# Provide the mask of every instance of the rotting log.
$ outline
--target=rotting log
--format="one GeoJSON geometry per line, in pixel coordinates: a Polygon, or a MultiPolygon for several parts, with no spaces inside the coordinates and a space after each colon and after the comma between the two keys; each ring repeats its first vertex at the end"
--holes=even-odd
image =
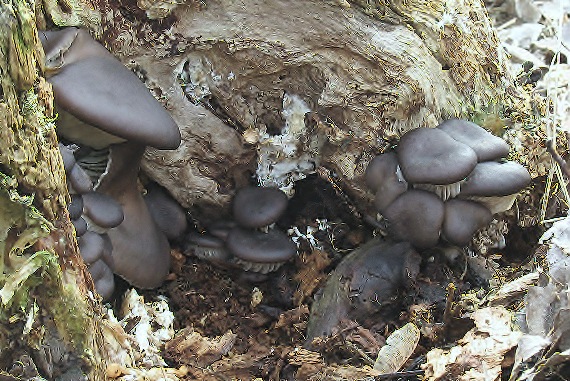
{"type": "MultiPolygon", "coordinates": [[[[68,198],[54,130],[51,90],[42,77],[42,54],[35,30],[76,25],[87,29],[129,67],[136,72],[181,126],[184,143],[174,152],[147,150],[144,172],[171,191],[177,200],[198,215],[209,216],[225,210],[235,189],[251,181],[250,176],[257,174],[261,184],[291,187],[295,180],[314,171],[344,190],[359,210],[365,210],[371,199],[363,184],[363,171],[371,158],[391,145],[403,132],[418,126],[432,126],[449,117],[466,117],[505,137],[514,146],[513,155],[526,164],[534,177],[545,174],[545,154],[538,146],[525,143],[545,139],[542,118],[548,113],[543,102],[516,85],[481,1],[449,0],[348,1],[344,0],[186,1],[39,0],[34,3],[12,0],[0,5],[0,65],[1,97],[0,102],[1,242],[4,256],[17,255],[17,259],[4,265],[3,289],[10,283],[15,291],[2,308],[0,329],[1,369],[9,369],[10,361],[37,358],[47,343],[65,348],[91,381],[102,379],[106,357],[100,323],[100,305],[89,297],[92,284],[79,257],[65,208],[68,198]],[[30,276],[20,281],[10,275],[24,265],[30,276]],[[14,240],[20,232],[30,241],[14,240]]],[[[72,371],[71,364],[56,364],[63,372],[72,371]]]]}
{"type": "MultiPolygon", "coordinates": [[[[43,53],[38,39],[34,9],[27,0],[2,1],[0,5],[0,253],[0,374],[7,379],[49,379],[104,380],[107,355],[103,338],[102,307],[98,299],[94,297],[92,281],[79,255],[73,228],[69,220],[66,205],[69,200],[62,161],[58,148],[51,87],[42,77],[43,53]]],[[[112,344],[112,335],[107,341],[112,344]]]]}
{"type": "Polygon", "coordinates": [[[100,0],[93,8],[101,17],[69,15],[69,21],[47,17],[47,23],[85,26],[144,81],[170,112],[182,129],[183,143],[178,150],[170,152],[148,149],[143,167],[149,176],[167,188],[183,206],[192,210],[197,217],[218,214],[226,208],[235,189],[250,181],[253,174],[261,185],[274,185],[290,189],[296,180],[314,172],[339,186],[360,210],[367,210],[371,197],[363,185],[363,171],[372,157],[393,144],[402,133],[419,126],[432,127],[450,117],[468,118],[505,137],[514,148],[513,155],[527,166],[533,176],[544,175],[546,153],[539,147],[524,143],[544,140],[543,118],[547,112],[543,101],[516,85],[482,2],[469,0],[325,1],[310,0],[292,1],[277,0],[238,2],[226,0],[176,3],[169,1],[131,1],[115,2],[100,0]]]}
{"type": "Polygon", "coordinates": [[[544,140],[543,118],[547,111],[543,102],[515,84],[483,4],[479,1],[291,1],[272,0],[242,3],[230,1],[189,1],[177,5],[167,1],[110,2],[100,1],[95,8],[102,17],[69,17],[91,30],[116,55],[140,76],[171,113],[182,129],[184,143],[174,152],[148,150],[144,167],[147,174],[170,190],[179,202],[199,216],[218,215],[228,204],[235,189],[250,181],[250,175],[256,175],[260,184],[291,187],[295,180],[314,172],[342,188],[360,210],[366,210],[371,199],[362,182],[363,171],[370,159],[394,143],[402,133],[418,126],[434,126],[448,117],[466,117],[504,136],[517,150],[512,153],[528,167],[533,176],[544,175],[546,156],[542,149],[524,143],[544,140]],[[296,151],[291,153],[291,141],[296,151]]]}

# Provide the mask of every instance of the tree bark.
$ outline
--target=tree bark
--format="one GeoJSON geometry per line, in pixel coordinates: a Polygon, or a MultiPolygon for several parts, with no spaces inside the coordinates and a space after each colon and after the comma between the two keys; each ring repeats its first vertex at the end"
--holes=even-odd
{"type": "MultiPolygon", "coordinates": [[[[480,0],[396,0],[388,2],[356,0],[187,1],[180,4],[164,0],[113,1],[101,0],[38,0],[32,9],[28,1],[12,0],[0,5],[0,88],[0,173],[0,247],[4,256],[0,348],[0,367],[7,370],[11,362],[27,356],[40,369],[38,349],[58,342],[74,358],[83,359],[79,370],[91,380],[102,380],[106,360],[99,302],[91,298],[92,283],[80,258],[65,207],[68,199],[62,163],[57,149],[51,89],[42,77],[43,54],[35,30],[68,26],[83,26],[138,75],[172,115],[181,128],[183,143],[175,152],[148,149],[143,166],[147,175],[167,188],[180,203],[200,219],[226,213],[233,192],[255,177],[261,185],[277,185],[291,192],[295,181],[314,172],[345,192],[358,211],[366,211],[372,199],[362,180],[367,162],[394,143],[402,133],[419,126],[433,127],[448,117],[468,118],[500,134],[518,148],[512,152],[536,177],[545,173],[543,150],[525,143],[544,139],[545,102],[517,86],[480,0]],[[16,274],[28,268],[29,276],[19,282],[16,274]],[[27,242],[15,238],[25,233],[27,242]]],[[[57,363],[60,372],[76,371],[70,363],[57,363]]],[[[39,373],[50,375],[46,365],[39,373]]]]}
{"type": "MultiPolygon", "coordinates": [[[[0,4],[0,120],[0,249],[2,274],[0,278],[0,373],[9,380],[8,374],[19,379],[30,379],[34,377],[103,380],[105,376],[107,355],[103,338],[102,306],[94,296],[92,281],[79,254],[74,232],[66,208],[69,199],[62,160],[58,149],[51,86],[42,78],[43,54],[38,38],[34,14],[29,2],[14,0],[0,4]]],[[[112,335],[107,342],[113,343],[112,335]]]]}
{"type": "MultiPolygon", "coordinates": [[[[517,86],[507,68],[505,57],[481,1],[394,1],[388,2],[354,1],[257,1],[244,3],[221,0],[173,5],[168,1],[98,2],[102,23],[83,23],[100,36],[101,41],[128,66],[134,70],[168,109],[181,128],[184,142],[178,150],[169,152],[148,149],[143,167],[149,176],[166,187],[183,206],[192,210],[198,218],[218,215],[226,209],[234,191],[255,176],[261,185],[274,185],[290,190],[296,180],[314,172],[343,189],[360,211],[369,208],[371,198],[363,183],[363,172],[371,158],[391,145],[405,132],[419,126],[431,127],[450,117],[468,118],[504,136],[511,144],[544,136],[541,119],[545,111],[541,100],[530,96],[517,86]],[[519,133],[522,126],[531,128],[519,133]]],[[[524,147],[517,154],[535,176],[544,173],[542,153],[527,152],[524,147]]]]}

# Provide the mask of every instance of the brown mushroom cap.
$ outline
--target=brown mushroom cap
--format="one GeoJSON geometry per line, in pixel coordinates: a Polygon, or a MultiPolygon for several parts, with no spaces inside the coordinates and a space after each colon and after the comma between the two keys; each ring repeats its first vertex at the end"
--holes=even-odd
{"type": "Polygon", "coordinates": [[[120,204],[111,197],[98,192],[90,192],[83,195],[84,212],[87,217],[97,225],[103,228],[112,228],[118,226],[123,221],[124,217],[123,210],[120,204]]]}
{"type": "Polygon", "coordinates": [[[397,155],[404,178],[410,183],[443,185],[455,183],[464,179],[473,169],[477,163],[477,155],[470,147],[454,139],[442,130],[430,128],[418,128],[408,132],[402,136],[397,148],[397,155]]]}
{"type": "Polygon", "coordinates": [[[388,152],[375,157],[369,164],[366,169],[365,178],[367,184],[375,193],[375,206],[378,211],[383,212],[385,209],[394,199],[407,190],[407,182],[398,176],[398,161],[395,152],[388,152]]]}
{"type": "Polygon", "coordinates": [[[492,219],[492,213],[485,207],[477,202],[457,199],[452,199],[445,202],[445,213],[442,231],[442,236],[451,243],[460,246],[465,246],[470,242],[475,232],[489,224],[492,219]]]}
{"type": "Polygon", "coordinates": [[[252,228],[256,228],[266,226],[276,222],[286,209],[288,201],[287,197],[284,192],[276,188],[257,187],[249,186],[238,190],[233,200],[233,215],[237,223],[243,227],[252,228]]]}
{"type": "Polygon", "coordinates": [[[492,134],[476,124],[469,121],[457,119],[449,119],[440,124],[437,128],[447,133],[454,139],[472,148],[476,154],[479,162],[499,159],[507,156],[509,152],[509,146],[504,140],[492,134]]]}
{"type": "Polygon", "coordinates": [[[490,162],[483,162],[478,164],[462,185],[461,189],[460,196],[504,196],[518,193],[530,183],[531,178],[526,168],[518,163],[512,161],[500,162],[488,161],[490,162]]]}
{"type": "Polygon", "coordinates": [[[284,233],[276,229],[271,230],[267,233],[263,233],[255,230],[249,230],[236,227],[230,231],[226,243],[227,248],[238,258],[247,262],[262,263],[278,263],[286,261],[296,254],[296,246],[292,240],[284,233]]]}
{"type": "Polygon", "coordinates": [[[388,206],[383,214],[389,223],[389,231],[393,239],[397,241],[406,241],[411,243],[415,247],[421,249],[429,248],[435,246],[439,240],[440,230],[443,222],[444,214],[444,206],[442,201],[433,193],[421,190],[413,189],[404,193],[388,206]]]}
{"type": "Polygon", "coordinates": [[[60,69],[47,79],[52,84],[57,105],[80,120],[115,136],[162,149],[174,149],[178,147],[181,139],[179,129],[169,114],[153,96],[135,74],[130,71],[84,31],[74,29],[51,33],[47,32],[40,33],[44,48],[50,56],[61,55],[60,69]]]}

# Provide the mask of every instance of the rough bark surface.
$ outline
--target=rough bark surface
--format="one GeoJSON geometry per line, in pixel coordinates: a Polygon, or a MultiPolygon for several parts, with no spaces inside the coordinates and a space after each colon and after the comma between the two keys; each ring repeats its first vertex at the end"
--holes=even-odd
{"type": "MultiPolygon", "coordinates": [[[[30,258],[40,258],[38,268],[45,268],[54,280],[35,287],[19,308],[20,328],[37,301],[41,311],[57,323],[37,320],[38,327],[46,327],[41,343],[53,338],[75,356],[83,359],[90,380],[101,379],[105,362],[97,303],[88,299],[88,290],[93,288],[78,255],[65,208],[67,193],[53,125],[51,91],[41,76],[42,58],[35,28],[85,27],[137,74],[174,117],[182,130],[183,144],[174,152],[147,150],[144,172],[167,188],[181,204],[201,217],[225,212],[235,189],[253,181],[292,190],[294,181],[314,172],[342,188],[361,211],[366,209],[371,197],[363,185],[362,172],[372,157],[393,144],[402,133],[419,126],[434,126],[448,117],[467,117],[519,144],[515,154],[536,177],[544,172],[542,155],[524,142],[544,136],[540,119],[545,114],[544,105],[515,86],[482,3],[478,0],[338,1],[188,1],[176,4],[170,1],[38,0],[31,9],[28,2],[14,0],[0,5],[0,87],[0,172],[7,176],[1,187],[1,201],[25,214],[35,210],[45,217],[36,221],[43,230],[23,252],[30,258]],[[34,210],[29,203],[15,201],[34,193],[34,210]],[[72,324],[60,318],[63,312],[72,324]]],[[[0,349],[21,338],[21,332],[6,330],[10,310],[5,307],[0,335],[0,349]]],[[[31,225],[12,215],[3,217],[0,233],[26,231],[31,225]]],[[[11,352],[1,351],[1,366],[27,352],[33,341],[11,352]]],[[[1,242],[10,245],[9,234],[3,235],[1,242]]],[[[16,272],[18,267],[8,267],[4,274],[16,272]]]]}
{"type": "MultiPolygon", "coordinates": [[[[257,1],[244,3],[229,1],[189,2],[176,5],[166,1],[110,2],[100,1],[94,8],[101,15],[100,22],[88,22],[85,15],[80,22],[53,20],[58,25],[78,24],[90,28],[111,51],[140,76],[171,113],[182,129],[183,143],[178,150],[171,152],[148,150],[143,168],[152,178],[166,187],[183,206],[208,215],[215,214],[228,205],[234,190],[255,177],[261,185],[275,185],[290,190],[295,180],[315,172],[341,186],[362,210],[368,205],[370,196],[363,187],[362,174],[370,159],[393,143],[402,133],[419,126],[434,126],[449,117],[466,117],[500,133],[506,127],[516,130],[523,125],[539,125],[540,110],[532,109],[506,68],[504,56],[481,1],[392,1],[388,3],[355,1],[257,1]]],[[[534,175],[537,158],[524,157],[534,175]]]]}
{"type": "Polygon", "coordinates": [[[9,379],[44,379],[38,377],[100,380],[104,378],[106,353],[100,324],[101,305],[93,296],[93,284],[79,255],[74,233],[66,208],[69,197],[66,186],[62,159],[59,153],[55,128],[51,87],[40,75],[43,69],[43,52],[39,43],[33,9],[28,2],[16,0],[4,2],[0,6],[0,142],[0,280],[0,373],[9,379]]]}

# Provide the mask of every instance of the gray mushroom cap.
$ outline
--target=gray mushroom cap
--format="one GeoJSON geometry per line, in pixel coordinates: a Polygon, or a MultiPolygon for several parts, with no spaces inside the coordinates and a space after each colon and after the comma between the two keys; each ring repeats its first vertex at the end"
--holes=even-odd
{"type": "Polygon", "coordinates": [[[445,202],[445,213],[442,231],[442,236],[451,243],[460,246],[465,246],[470,242],[475,232],[489,224],[492,219],[492,213],[484,206],[477,202],[465,200],[452,199],[445,202]]]}
{"type": "Polygon", "coordinates": [[[284,192],[276,188],[258,187],[249,186],[238,190],[233,200],[233,215],[237,223],[243,227],[253,228],[257,228],[269,225],[277,221],[286,209],[288,201],[287,197],[284,192]]]}
{"type": "Polygon", "coordinates": [[[292,240],[284,233],[276,229],[271,230],[267,233],[260,232],[255,230],[249,230],[236,227],[230,231],[226,243],[227,247],[233,255],[240,259],[248,262],[263,263],[278,263],[286,261],[296,254],[296,246],[292,240]]]}
{"type": "Polygon", "coordinates": [[[97,293],[101,295],[102,299],[105,300],[109,299],[112,295],[114,291],[115,284],[114,279],[114,275],[111,268],[101,259],[95,262],[88,267],[88,271],[89,271],[93,279],[97,293]]]}
{"type": "Polygon", "coordinates": [[[71,197],[71,201],[68,205],[68,210],[70,219],[73,220],[80,218],[83,212],[83,199],[81,195],[77,194],[72,194],[71,197]]]}
{"type": "Polygon", "coordinates": [[[388,205],[401,194],[407,190],[407,183],[403,178],[398,175],[398,161],[395,152],[388,152],[375,157],[369,164],[366,169],[365,178],[367,184],[375,193],[375,206],[378,211],[383,212],[388,205]]]}
{"type": "Polygon", "coordinates": [[[75,220],[71,220],[76,232],[76,236],[79,237],[83,236],[87,231],[87,223],[83,218],[79,218],[75,220]]]}
{"type": "Polygon", "coordinates": [[[478,161],[480,162],[499,159],[507,156],[509,152],[509,146],[504,140],[492,134],[476,124],[469,121],[457,119],[449,119],[440,124],[437,128],[447,133],[454,139],[462,143],[467,145],[473,149],[477,155],[478,161]]]}
{"type": "Polygon", "coordinates": [[[66,172],[67,173],[72,169],[76,162],[73,151],[71,149],[60,143],[59,144],[59,150],[63,160],[65,173],[66,172]]]}
{"type": "Polygon", "coordinates": [[[186,237],[187,241],[191,244],[201,246],[212,248],[220,248],[224,246],[224,241],[214,236],[206,234],[193,233],[189,233],[186,237]]]}
{"type": "Polygon", "coordinates": [[[99,192],[90,192],[82,195],[85,215],[93,222],[97,225],[103,228],[112,228],[118,226],[123,221],[124,217],[123,210],[120,204],[111,197],[99,192]]]}
{"type": "Polygon", "coordinates": [[[517,193],[530,184],[531,179],[530,175],[524,166],[512,161],[500,162],[489,161],[478,164],[462,185],[461,189],[460,196],[505,196],[517,193]]]}
{"type": "Polygon", "coordinates": [[[231,220],[218,220],[208,225],[207,229],[209,233],[213,236],[218,238],[224,241],[227,240],[227,236],[228,236],[230,231],[237,225],[235,221],[231,220]]]}
{"type": "Polygon", "coordinates": [[[411,243],[415,247],[421,249],[429,248],[435,246],[439,240],[440,230],[443,222],[444,214],[444,206],[442,201],[433,193],[426,191],[413,189],[404,193],[388,206],[383,214],[389,223],[388,227],[392,238],[397,241],[406,241],[411,243]]]}
{"type": "Polygon", "coordinates": [[[73,191],[77,193],[82,194],[90,192],[93,190],[93,183],[88,175],[79,165],[75,164],[67,174],[67,177],[73,191]]]}
{"type": "Polygon", "coordinates": [[[178,147],[181,139],[178,127],[169,114],[151,94],[143,83],[117,59],[89,36],[85,31],[75,29],[71,32],[43,33],[42,44],[50,56],[62,55],[59,69],[47,79],[52,84],[57,105],[80,120],[115,136],[161,149],[174,149],[178,147]]]}
{"type": "Polygon", "coordinates": [[[176,200],[162,188],[156,184],[152,183],[146,186],[147,192],[144,197],[145,202],[153,219],[161,231],[165,234],[168,239],[173,240],[180,238],[187,228],[186,214],[184,210],[176,200]]]}
{"type": "Polygon", "coordinates": [[[419,184],[427,184],[442,185],[455,183],[464,179],[473,169],[477,163],[477,155],[470,147],[454,139],[442,130],[430,128],[418,128],[408,132],[402,136],[397,148],[397,155],[404,178],[409,182],[419,184]]]}
{"type": "Polygon", "coordinates": [[[88,230],[85,234],[78,239],[78,243],[81,256],[85,263],[89,264],[93,263],[98,260],[103,258],[104,253],[106,244],[102,236],[97,233],[88,230]]]}

